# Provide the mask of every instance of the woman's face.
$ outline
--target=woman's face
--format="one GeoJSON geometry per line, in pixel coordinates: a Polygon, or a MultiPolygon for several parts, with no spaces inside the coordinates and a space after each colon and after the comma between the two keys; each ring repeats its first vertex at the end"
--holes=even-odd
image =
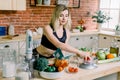
{"type": "Polygon", "coordinates": [[[59,18],[60,25],[65,25],[67,23],[69,15],[68,12],[68,10],[65,10],[61,12],[59,18]]]}

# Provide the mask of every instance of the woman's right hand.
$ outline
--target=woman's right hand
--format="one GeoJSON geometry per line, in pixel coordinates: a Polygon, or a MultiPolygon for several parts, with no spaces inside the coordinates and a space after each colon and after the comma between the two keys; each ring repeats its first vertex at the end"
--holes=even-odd
{"type": "Polygon", "coordinates": [[[86,52],[82,51],[81,52],[77,54],[79,56],[83,58],[85,63],[88,62],[89,62],[93,59],[90,57],[90,52],[86,52]]]}

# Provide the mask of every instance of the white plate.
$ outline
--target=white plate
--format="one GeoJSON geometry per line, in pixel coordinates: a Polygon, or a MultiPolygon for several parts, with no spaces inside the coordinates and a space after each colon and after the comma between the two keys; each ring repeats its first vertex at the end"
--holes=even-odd
{"type": "Polygon", "coordinates": [[[64,73],[64,71],[58,72],[42,72],[44,71],[40,72],[40,76],[47,79],[56,79],[62,77],[64,73]]]}

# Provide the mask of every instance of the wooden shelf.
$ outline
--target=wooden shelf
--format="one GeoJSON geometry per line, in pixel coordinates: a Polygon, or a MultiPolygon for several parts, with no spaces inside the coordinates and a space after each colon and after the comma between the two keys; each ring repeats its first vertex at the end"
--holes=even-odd
{"type": "MultiPolygon", "coordinates": [[[[57,5],[44,5],[36,4],[36,6],[45,7],[55,7],[57,5]]],[[[67,6],[71,8],[74,6],[67,6]]]]}
{"type": "Polygon", "coordinates": [[[36,4],[36,6],[45,7],[55,7],[57,5],[44,5],[36,4]]]}
{"type": "MultiPolygon", "coordinates": [[[[57,5],[42,5],[44,4],[40,5],[42,4],[37,4],[37,1],[35,0],[30,0],[30,6],[33,6],[38,7],[36,6],[43,7],[55,7],[57,5]]],[[[67,7],[74,8],[79,8],[80,6],[80,0],[77,0],[77,4],[76,5],[73,1],[73,6],[69,6],[67,7]]]]}

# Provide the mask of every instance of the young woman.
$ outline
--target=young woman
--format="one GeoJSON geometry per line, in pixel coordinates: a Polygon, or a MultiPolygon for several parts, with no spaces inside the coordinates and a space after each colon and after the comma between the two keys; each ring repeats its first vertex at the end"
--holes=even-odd
{"type": "Polygon", "coordinates": [[[84,57],[84,58],[86,61],[88,57],[90,60],[89,53],[80,51],[77,49],[73,47],[68,44],[67,43],[69,39],[70,35],[69,31],[71,27],[71,17],[69,9],[64,5],[57,5],[52,16],[50,24],[44,27],[43,30],[43,35],[41,41],[41,45],[33,50],[34,55],[35,54],[39,54],[40,57],[52,58],[53,56],[53,54],[57,48],[59,48],[63,51],[67,51],[68,52],[73,53],[79,56],[84,57]]]}

